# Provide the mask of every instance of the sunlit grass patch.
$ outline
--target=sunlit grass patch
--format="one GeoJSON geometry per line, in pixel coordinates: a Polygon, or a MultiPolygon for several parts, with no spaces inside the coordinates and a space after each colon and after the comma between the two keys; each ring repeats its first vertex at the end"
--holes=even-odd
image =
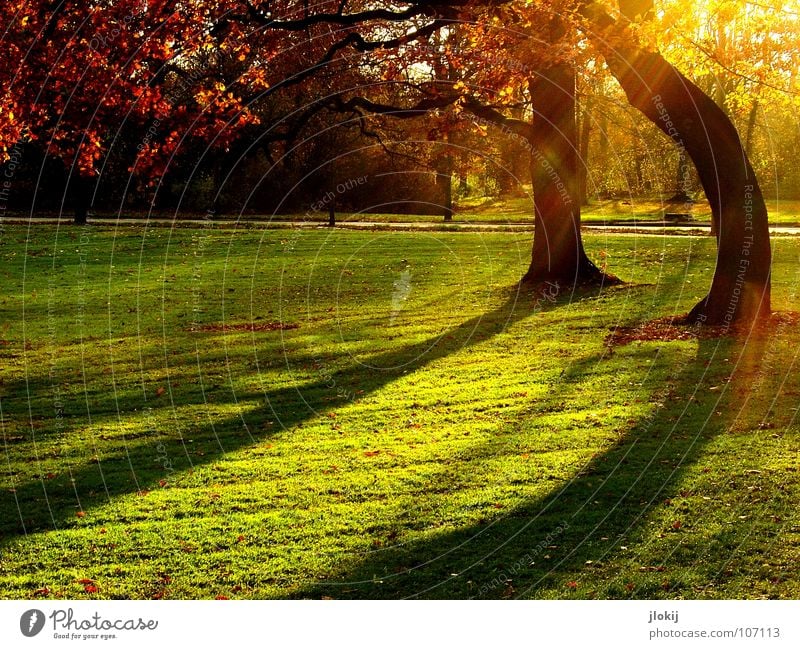
{"type": "MultiPolygon", "coordinates": [[[[88,229],[91,264],[80,274],[76,265],[74,230],[40,229],[7,228],[2,249],[6,286],[1,370],[2,440],[0,587],[5,597],[584,597],[797,597],[798,522],[796,330],[787,325],[748,343],[730,338],[634,341],[610,349],[605,340],[612,329],[687,311],[707,287],[713,265],[712,242],[699,238],[586,236],[587,250],[629,283],[602,291],[563,292],[553,300],[514,288],[529,257],[529,237],[509,234],[147,230],[88,229]]],[[[774,305],[789,310],[796,300],[798,245],[787,239],[775,241],[774,305]]]]}

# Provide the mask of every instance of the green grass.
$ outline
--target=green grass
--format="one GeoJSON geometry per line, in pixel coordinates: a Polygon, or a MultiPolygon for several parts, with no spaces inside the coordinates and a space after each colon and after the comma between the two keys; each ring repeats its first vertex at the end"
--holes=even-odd
{"type": "MultiPolygon", "coordinates": [[[[665,213],[689,213],[694,221],[711,224],[711,210],[705,198],[699,198],[695,204],[670,204],[652,197],[634,197],[630,196],[616,199],[592,199],[590,204],[581,208],[581,220],[587,224],[600,224],[621,221],[661,221],[665,213]]],[[[532,222],[532,201],[530,197],[501,199],[479,198],[467,199],[461,202],[454,218],[474,222],[532,222]]],[[[773,225],[800,225],[800,200],[767,200],[769,222],[773,225]]]]}
{"type": "MultiPolygon", "coordinates": [[[[712,242],[705,238],[586,236],[587,249],[629,284],[604,290],[551,296],[516,292],[512,285],[527,265],[528,237],[499,233],[115,229],[6,227],[2,233],[1,366],[0,593],[4,598],[524,597],[547,598],[797,598],[800,546],[797,404],[800,380],[794,364],[800,333],[788,325],[746,342],[732,338],[637,342],[609,351],[603,341],[612,328],[687,310],[706,290],[713,265],[712,242]]],[[[800,243],[786,237],[775,241],[774,306],[787,311],[795,304],[800,243]]]]}
{"type": "MultiPolygon", "coordinates": [[[[581,208],[581,218],[583,223],[592,225],[611,224],[621,221],[663,221],[665,213],[689,213],[694,221],[710,225],[711,211],[707,201],[703,197],[693,204],[672,204],[650,197],[626,197],[617,199],[591,200],[590,204],[581,208]]],[[[533,205],[531,197],[505,198],[475,197],[461,200],[456,206],[453,220],[455,224],[465,223],[480,224],[533,223],[533,205]]],[[[442,217],[434,215],[420,215],[357,213],[337,213],[337,222],[356,222],[365,221],[379,223],[409,222],[414,223],[441,222],[442,217]]],[[[767,200],[769,223],[776,226],[800,226],[800,201],[780,200],[767,200]]],[[[309,218],[327,223],[327,213],[320,213],[309,218]]],[[[275,217],[279,220],[301,220],[303,215],[275,217]]]]}
{"type": "MultiPolygon", "coordinates": [[[[711,211],[707,201],[703,197],[693,204],[670,204],[653,197],[624,197],[619,199],[593,200],[581,209],[582,222],[589,225],[615,224],[621,222],[632,222],[663,221],[665,213],[689,213],[694,221],[710,225],[711,211]]],[[[534,224],[532,197],[476,197],[463,198],[456,206],[452,224],[455,229],[462,224],[483,225],[534,224]]],[[[442,216],[428,215],[360,212],[356,213],[336,212],[337,223],[371,222],[380,224],[399,223],[442,223],[442,216]]],[[[249,221],[273,220],[273,225],[291,227],[291,222],[327,223],[329,215],[325,211],[305,214],[223,214],[220,221],[240,219],[242,227],[249,221]]],[[[800,200],[776,200],[767,200],[769,224],[776,226],[800,226],[800,200]]],[[[122,218],[171,220],[175,218],[175,212],[152,213],[126,212],[122,214],[122,218]]],[[[202,220],[206,218],[205,213],[194,213],[182,211],[178,219],[202,220]]],[[[119,219],[119,213],[100,211],[95,214],[96,218],[119,219]]],[[[30,216],[22,212],[13,214],[13,218],[26,219],[30,216]]],[[[42,213],[37,216],[54,218],[59,215],[42,213]]]]}

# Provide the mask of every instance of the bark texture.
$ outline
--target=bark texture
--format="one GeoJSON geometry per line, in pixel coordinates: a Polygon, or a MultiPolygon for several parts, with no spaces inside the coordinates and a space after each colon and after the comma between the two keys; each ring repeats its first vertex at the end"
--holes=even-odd
{"type": "Polygon", "coordinates": [[[606,56],[609,67],[620,83],[629,101],[683,149],[693,162],[711,207],[718,247],[717,261],[710,291],[688,314],[689,322],[728,326],[736,323],[747,323],[764,318],[770,314],[770,277],[771,255],[766,205],[754,172],[735,127],[722,109],[659,54],[632,47],[617,48],[606,56]]]}
{"type": "Polygon", "coordinates": [[[530,267],[522,281],[527,283],[554,282],[569,286],[578,284],[610,282],[616,279],[604,274],[587,256],[583,247],[580,228],[580,214],[581,196],[575,90],[576,77],[574,68],[567,64],[559,64],[542,71],[531,83],[534,113],[533,134],[534,147],[531,157],[531,173],[535,213],[535,233],[530,267]]]}

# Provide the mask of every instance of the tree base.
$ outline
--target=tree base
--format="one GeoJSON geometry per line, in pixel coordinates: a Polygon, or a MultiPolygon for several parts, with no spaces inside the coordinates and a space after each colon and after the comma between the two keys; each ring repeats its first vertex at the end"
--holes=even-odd
{"type": "Polygon", "coordinates": [[[623,284],[622,280],[614,275],[603,271],[596,266],[587,258],[578,269],[556,271],[549,269],[531,266],[519,282],[520,286],[530,287],[544,284],[557,285],[563,288],[570,288],[584,286],[607,286],[623,284]]]}
{"type": "Polygon", "coordinates": [[[684,319],[686,324],[697,325],[706,325],[716,327],[747,327],[760,323],[768,321],[771,315],[770,294],[770,285],[756,287],[752,284],[744,284],[739,286],[731,282],[718,282],[719,287],[713,287],[709,295],[694,306],[684,319]]]}

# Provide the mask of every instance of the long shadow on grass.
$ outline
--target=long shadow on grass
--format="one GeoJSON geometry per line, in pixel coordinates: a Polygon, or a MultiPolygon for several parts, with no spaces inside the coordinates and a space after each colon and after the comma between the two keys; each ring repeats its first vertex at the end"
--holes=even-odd
{"type": "MultiPolygon", "coordinates": [[[[344,560],[340,573],[328,575],[327,581],[302,587],[293,592],[296,597],[407,598],[593,597],[598,587],[596,581],[616,578],[602,573],[603,565],[610,560],[634,563],[633,572],[644,570],[637,584],[622,582],[601,585],[605,597],[668,597],[661,584],[677,577],[670,572],[671,559],[666,550],[656,565],[638,567],[636,553],[626,554],[628,545],[639,551],[652,531],[648,521],[654,509],[680,487],[682,478],[703,456],[704,447],[741,415],[753,393],[753,383],[766,341],[760,337],[745,345],[730,338],[699,341],[695,360],[675,373],[661,396],[663,402],[652,414],[623,430],[618,442],[589,461],[577,475],[542,498],[530,501],[507,514],[498,514],[469,527],[442,532],[433,531],[419,540],[404,541],[403,533],[384,550],[372,551],[356,560],[344,560]],[[737,370],[726,380],[734,364],[737,370]]],[[[570,365],[559,392],[550,396],[553,402],[564,401],[603,359],[594,355],[570,365]]],[[[690,528],[668,526],[661,531],[667,548],[680,548],[682,534],[691,534],[690,528]]],[[[777,394],[775,385],[766,387],[764,394],[777,394]]]]}
{"type": "MultiPolygon", "coordinates": [[[[236,394],[230,400],[265,399],[265,407],[220,420],[214,420],[184,434],[183,439],[157,433],[155,424],[144,423],[145,432],[135,437],[121,437],[119,454],[87,464],[80,464],[64,475],[53,479],[35,480],[15,485],[12,491],[3,493],[0,503],[0,543],[28,533],[91,524],[91,508],[109,503],[114,497],[156,487],[160,481],[171,477],[176,472],[219,460],[228,452],[233,452],[272,435],[263,425],[266,419],[276,419],[282,427],[288,429],[312,418],[331,407],[330,399],[341,386],[358,386],[360,395],[364,396],[378,390],[407,373],[421,369],[430,363],[493,337],[514,323],[540,312],[553,309],[597,294],[597,289],[565,295],[556,300],[540,300],[537,309],[531,309],[532,299],[536,297],[513,287],[504,303],[495,310],[470,319],[440,335],[353,363],[342,370],[317,374],[316,379],[298,387],[289,387],[256,394],[236,394]],[[189,438],[204,450],[202,455],[193,452],[185,444],[189,438]]],[[[118,405],[110,400],[106,405],[110,412],[118,405]]],[[[137,416],[148,419],[147,412],[137,416]]]]}

